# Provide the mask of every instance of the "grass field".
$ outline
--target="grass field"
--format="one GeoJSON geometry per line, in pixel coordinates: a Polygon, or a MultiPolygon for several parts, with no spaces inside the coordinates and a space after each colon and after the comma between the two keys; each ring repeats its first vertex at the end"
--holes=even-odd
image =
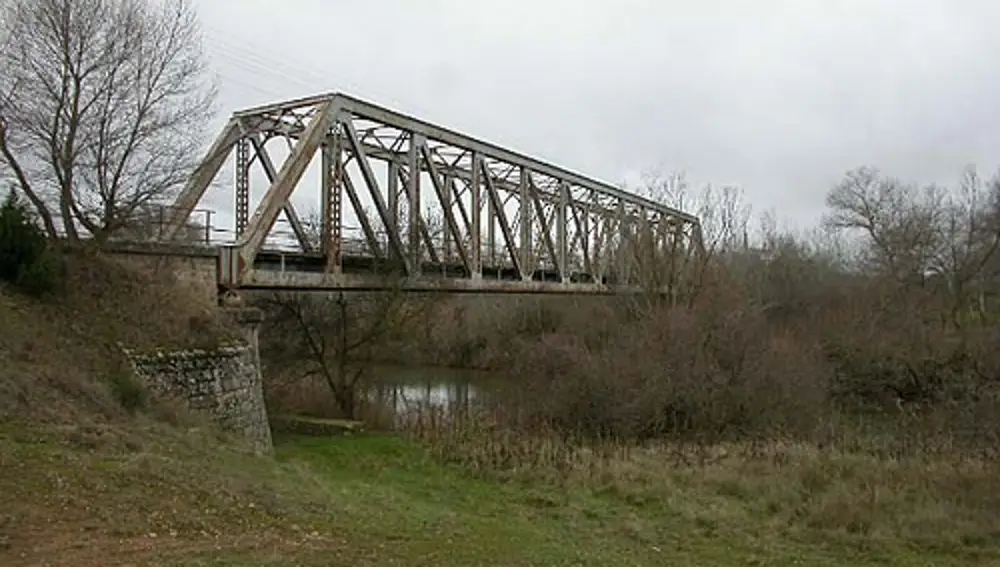
{"type": "Polygon", "coordinates": [[[1000,553],[987,533],[976,539],[961,531],[968,517],[949,519],[943,502],[928,511],[926,501],[913,506],[924,518],[876,517],[906,512],[906,497],[886,495],[870,509],[838,509],[836,496],[845,486],[814,478],[812,510],[801,492],[801,479],[768,477],[765,469],[720,475],[718,466],[662,468],[653,475],[619,473],[627,481],[588,486],[539,480],[489,480],[441,463],[407,440],[374,434],[337,438],[279,436],[276,463],[222,450],[203,451],[218,442],[196,429],[178,437],[153,429],[126,435],[96,430],[54,434],[32,433],[7,425],[1,435],[0,537],[4,537],[0,565],[204,565],[208,566],[379,565],[943,565],[1000,564],[1000,553]]]}

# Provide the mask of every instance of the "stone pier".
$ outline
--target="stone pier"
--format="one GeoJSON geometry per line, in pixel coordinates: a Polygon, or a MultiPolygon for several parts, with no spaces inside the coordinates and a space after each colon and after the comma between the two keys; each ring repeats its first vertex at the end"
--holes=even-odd
{"type": "Polygon", "coordinates": [[[273,454],[273,444],[264,397],[257,336],[263,314],[257,309],[238,308],[224,310],[243,329],[245,344],[227,345],[208,350],[198,349],[139,353],[124,349],[136,375],[154,395],[166,396],[183,400],[194,410],[206,413],[224,429],[245,438],[256,454],[273,454]]]}

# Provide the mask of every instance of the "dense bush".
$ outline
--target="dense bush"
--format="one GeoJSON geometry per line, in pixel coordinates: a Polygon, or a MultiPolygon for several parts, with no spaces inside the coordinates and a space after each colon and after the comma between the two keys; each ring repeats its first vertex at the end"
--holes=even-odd
{"type": "Polygon", "coordinates": [[[58,279],[57,263],[49,247],[49,243],[44,233],[37,225],[27,205],[20,200],[15,192],[11,190],[0,207],[0,281],[5,281],[29,293],[40,294],[52,291],[55,287],[58,279]]]}
{"type": "Polygon", "coordinates": [[[818,348],[776,329],[768,329],[759,315],[702,308],[679,307],[654,311],[638,322],[623,324],[618,333],[600,348],[587,347],[586,341],[568,332],[547,335],[539,341],[522,341],[511,360],[511,388],[505,392],[508,402],[517,406],[528,423],[544,421],[560,429],[588,435],[635,438],[675,435],[722,438],[756,434],[810,431],[827,406],[830,374],[818,348]]]}
{"type": "Polygon", "coordinates": [[[999,430],[1000,422],[984,411],[1000,402],[1000,354],[996,351],[997,327],[986,323],[958,328],[944,322],[947,306],[935,301],[924,288],[872,285],[848,288],[839,281],[818,285],[813,273],[784,281],[787,297],[813,296],[809,302],[762,300],[760,292],[746,283],[760,281],[753,273],[731,271],[721,264],[712,284],[706,284],[693,302],[649,310],[637,319],[612,319],[594,306],[590,319],[617,330],[595,342],[594,326],[560,325],[539,336],[527,336],[513,342],[504,365],[510,387],[501,392],[506,406],[514,407],[521,425],[532,426],[541,422],[572,433],[639,439],[672,435],[708,439],[774,435],[808,437],[845,414],[876,414],[890,418],[919,416],[914,423],[940,428],[946,422],[953,433],[968,437],[976,429],[979,443],[999,430]]]}

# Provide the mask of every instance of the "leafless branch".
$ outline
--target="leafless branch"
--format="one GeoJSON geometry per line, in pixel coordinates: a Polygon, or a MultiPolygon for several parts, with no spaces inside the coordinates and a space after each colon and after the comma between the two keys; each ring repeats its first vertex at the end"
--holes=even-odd
{"type": "MultiPolygon", "coordinates": [[[[0,114],[4,127],[1,149],[12,170],[22,172],[19,181],[43,219],[53,219],[57,209],[67,238],[76,239],[80,227],[101,240],[125,226],[132,213],[149,203],[169,197],[196,164],[206,125],[213,114],[216,89],[209,77],[197,15],[187,0],[11,0],[3,9],[3,32],[10,42],[0,55],[0,92],[8,94],[0,114]]],[[[51,232],[55,223],[45,223],[51,232]]]]}
{"type": "Polygon", "coordinates": [[[264,305],[270,327],[262,344],[266,358],[281,366],[304,367],[305,374],[322,377],[346,417],[353,418],[358,390],[368,377],[371,365],[389,344],[411,328],[415,321],[425,316],[429,302],[406,296],[398,286],[389,285],[388,291],[368,294],[352,294],[349,298],[342,294],[277,293],[268,298],[264,305]]]}
{"type": "Polygon", "coordinates": [[[898,180],[883,176],[876,168],[864,167],[851,171],[827,196],[827,205],[831,209],[823,221],[827,226],[839,230],[861,230],[869,239],[871,244],[869,260],[874,267],[900,281],[923,277],[930,268],[931,258],[938,243],[940,218],[945,192],[939,187],[933,185],[921,189],[903,184],[898,180]]]}

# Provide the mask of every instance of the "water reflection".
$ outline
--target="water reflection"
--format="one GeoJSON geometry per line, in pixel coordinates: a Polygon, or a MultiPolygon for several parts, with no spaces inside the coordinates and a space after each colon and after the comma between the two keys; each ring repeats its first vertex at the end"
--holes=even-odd
{"type": "Polygon", "coordinates": [[[380,366],[375,371],[375,375],[365,395],[367,401],[376,403],[398,415],[414,409],[430,407],[443,410],[451,410],[457,408],[468,408],[471,402],[482,397],[489,374],[484,372],[458,369],[418,367],[380,366]]]}

